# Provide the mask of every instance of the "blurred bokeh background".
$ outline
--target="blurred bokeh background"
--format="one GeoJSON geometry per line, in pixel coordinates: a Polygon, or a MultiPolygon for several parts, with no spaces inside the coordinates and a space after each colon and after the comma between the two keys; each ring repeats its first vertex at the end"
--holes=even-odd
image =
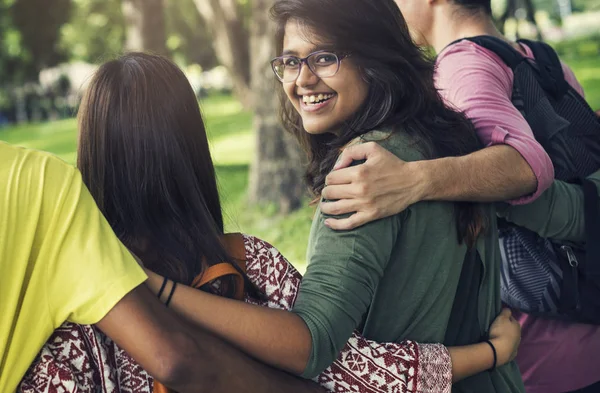
{"type": "MultiPolygon", "coordinates": [[[[185,71],[198,97],[210,137],[212,152],[217,168],[228,231],[241,231],[258,236],[272,243],[302,270],[305,260],[305,249],[313,211],[302,183],[301,153],[277,124],[277,106],[268,61],[274,54],[272,27],[267,12],[273,0],[0,0],[0,140],[54,153],[70,163],[76,163],[77,124],[74,118],[82,90],[99,63],[130,50],[145,50],[163,54],[171,58],[185,71]]],[[[541,38],[552,44],[572,68],[585,89],[588,101],[595,110],[600,109],[600,0],[492,0],[498,26],[510,37],[541,38]]]]}

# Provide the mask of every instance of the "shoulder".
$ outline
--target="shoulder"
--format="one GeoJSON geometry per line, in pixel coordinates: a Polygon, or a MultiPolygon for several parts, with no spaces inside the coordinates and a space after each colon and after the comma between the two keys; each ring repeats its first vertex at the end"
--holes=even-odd
{"type": "Polygon", "coordinates": [[[458,68],[465,68],[467,69],[483,65],[499,66],[509,71],[511,70],[502,60],[499,56],[492,51],[468,40],[464,40],[447,47],[440,52],[436,59],[436,63],[438,70],[458,68]]]}
{"type": "Polygon", "coordinates": [[[246,263],[249,270],[253,266],[262,267],[270,265],[279,264],[285,265],[287,267],[291,265],[278,249],[268,242],[252,235],[243,234],[246,257],[246,263]]]}
{"type": "Polygon", "coordinates": [[[20,199],[35,195],[42,195],[44,199],[60,199],[69,188],[79,188],[78,185],[82,184],[81,177],[78,170],[55,156],[49,153],[23,148],[0,142],[0,155],[2,159],[0,163],[0,181],[7,185],[6,190],[11,193],[17,193],[20,199]]]}
{"type": "Polygon", "coordinates": [[[484,84],[487,89],[489,84],[496,84],[507,90],[512,90],[513,74],[511,69],[504,63],[500,57],[491,51],[476,44],[468,40],[464,40],[444,49],[438,56],[436,60],[436,73],[435,77],[437,89],[446,90],[448,89],[453,90],[459,89],[464,85],[469,85],[469,91],[484,84]]]}
{"type": "Polygon", "coordinates": [[[578,80],[575,75],[571,68],[565,63],[561,60],[561,64],[562,66],[565,79],[582,97],[585,97],[585,93],[583,87],[578,80]]]}
{"type": "MultiPolygon", "coordinates": [[[[267,296],[268,300],[267,305],[272,308],[278,308],[291,309],[296,297],[302,276],[288,260],[273,246],[269,243],[261,239],[254,236],[243,234],[246,252],[246,274],[252,283],[257,286],[260,291],[267,296]]],[[[259,301],[254,299],[253,302],[259,301]]]]}
{"type": "Polygon", "coordinates": [[[394,130],[389,129],[373,130],[353,140],[351,144],[367,143],[372,142],[378,144],[404,161],[412,161],[423,160],[424,156],[419,147],[419,141],[416,141],[410,134],[407,129],[401,126],[397,126],[394,130]]]}
{"type": "MultiPolygon", "coordinates": [[[[585,94],[583,88],[577,79],[574,73],[570,67],[561,59],[560,61],[565,80],[582,96],[586,95],[585,94]]],[[[533,51],[528,45],[521,43],[522,47],[526,50],[528,57],[534,59],[533,51]]]]}
{"type": "Polygon", "coordinates": [[[244,242],[246,257],[248,261],[255,259],[261,255],[264,255],[270,257],[274,254],[282,255],[275,247],[269,243],[255,236],[247,234],[242,234],[244,242]]]}

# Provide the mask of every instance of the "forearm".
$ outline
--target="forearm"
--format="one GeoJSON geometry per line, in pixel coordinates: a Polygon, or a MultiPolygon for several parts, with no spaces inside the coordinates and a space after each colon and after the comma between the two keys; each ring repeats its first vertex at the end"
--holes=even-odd
{"type": "Polygon", "coordinates": [[[294,376],[261,363],[209,333],[195,326],[190,326],[195,340],[197,341],[202,351],[206,356],[207,362],[214,370],[215,379],[211,381],[205,381],[185,389],[178,389],[180,393],[195,392],[228,393],[232,392],[241,393],[277,393],[281,392],[292,393],[325,393],[324,389],[314,382],[294,376]]]}
{"type": "Polygon", "coordinates": [[[449,347],[449,351],[452,363],[452,381],[456,382],[489,369],[493,366],[493,353],[488,343],[480,343],[466,346],[454,347],[449,347]]]}
{"type": "MultiPolygon", "coordinates": [[[[310,333],[303,320],[295,314],[287,311],[270,309],[216,296],[182,285],[178,285],[170,304],[171,308],[192,323],[213,333],[236,346],[248,354],[268,364],[295,374],[301,374],[305,369],[310,353],[312,343],[310,333]]],[[[157,293],[164,279],[154,273],[148,272],[149,277],[148,284],[153,292],[157,293]]]]}
{"type": "Polygon", "coordinates": [[[422,194],[424,200],[439,200],[462,201],[489,202],[510,200],[534,193],[537,187],[537,180],[534,172],[518,151],[507,145],[495,145],[461,157],[448,157],[432,160],[414,162],[423,177],[423,187],[422,194]]]}
{"type": "Polygon", "coordinates": [[[497,204],[497,214],[508,221],[528,229],[545,238],[568,241],[581,242],[585,241],[585,219],[583,190],[579,186],[557,181],[535,201],[530,204],[513,206],[503,203],[497,204]]]}
{"type": "Polygon", "coordinates": [[[171,388],[181,393],[196,392],[278,392],[283,391],[306,392],[315,392],[319,391],[314,385],[302,382],[282,372],[278,372],[251,359],[226,343],[198,328],[190,328],[190,324],[159,303],[145,285],[141,285],[122,298],[96,326],[108,336],[117,345],[124,350],[143,368],[152,376],[171,388]]]}
{"type": "MultiPolygon", "coordinates": [[[[556,180],[549,189],[544,192],[539,198],[530,204],[513,206],[502,204],[497,205],[498,215],[511,222],[535,232],[542,237],[575,242],[584,242],[586,237],[585,226],[585,210],[584,205],[585,201],[582,186],[575,184],[570,184],[556,180]]],[[[595,183],[600,196],[600,170],[587,177],[589,180],[595,183]]]]}

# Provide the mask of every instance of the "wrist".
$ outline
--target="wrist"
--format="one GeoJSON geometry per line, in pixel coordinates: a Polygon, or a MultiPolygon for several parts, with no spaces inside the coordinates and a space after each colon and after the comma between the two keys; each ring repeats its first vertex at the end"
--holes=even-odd
{"type": "Polygon", "coordinates": [[[435,177],[435,173],[432,169],[432,160],[422,160],[420,161],[415,161],[405,163],[410,166],[410,173],[413,174],[416,184],[414,188],[415,193],[413,203],[426,200],[434,200],[435,177]]]}
{"type": "Polygon", "coordinates": [[[160,287],[161,287],[163,280],[163,278],[155,273],[147,269],[143,269],[148,277],[147,281],[146,279],[146,284],[155,295],[158,293],[160,287]]]}
{"type": "MultiPolygon", "coordinates": [[[[510,350],[505,350],[502,341],[498,338],[493,338],[488,341],[494,346],[496,353],[496,367],[501,366],[509,362],[510,357],[510,350]]],[[[493,359],[493,355],[491,347],[490,349],[491,359],[490,363],[490,367],[492,367],[493,359]]]]}
{"type": "Polygon", "coordinates": [[[496,348],[496,347],[489,339],[484,341],[485,344],[487,344],[492,353],[492,361],[491,365],[488,369],[487,371],[493,371],[497,368],[498,364],[498,356],[496,348]]]}

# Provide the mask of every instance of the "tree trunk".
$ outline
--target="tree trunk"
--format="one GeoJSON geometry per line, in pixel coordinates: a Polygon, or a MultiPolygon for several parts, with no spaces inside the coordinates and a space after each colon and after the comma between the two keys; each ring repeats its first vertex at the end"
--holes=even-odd
{"type": "Polygon", "coordinates": [[[498,23],[500,32],[503,34],[505,33],[505,26],[506,22],[509,18],[514,17],[514,15],[516,11],[516,0],[507,0],[506,2],[506,6],[505,10],[499,19],[498,23]]]}
{"type": "Polygon", "coordinates": [[[125,18],[127,30],[125,48],[130,51],[149,51],[157,54],[168,55],[168,50],[166,46],[166,34],[164,6],[164,0],[123,0],[122,4],[123,14],[125,18]]]}
{"type": "MultiPolygon", "coordinates": [[[[498,23],[498,27],[500,31],[504,34],[504,30],[506,22],[508,19],[516,17],[517,11],[520,7],[525,7],[525,20],[530,23],[533,24],[536,30],[536,40],[542,40],[543,38],[540,29],[535,19],[535,8],[532,0],[507,0],[506,5],[505,11],[499,19],[498,23]]],[[[517,25],[516,37],[518,40],[519,36],[519,29],[517,25]]],[[[517,24],[519,21],[517,19],[517,24]]]]}
{"type": "Polygon", "coordinates": [[[533,24],[536,30],[536,39],[540,42],[543,38],[540,27],[538,25],[536,20],[535,19],[535,7],[532,1],[533,0],[524,0],[526,12],[526,20],[532,24],[533,24]]]}
{"type": "MultiPolygon", "coordinates": [[[[200,15],[206,23],[213,38],[213,48],[220,63],[227,68],[231,76],[235,95],[246,109],[251,109],[253,105],[252,101],[250,64],[249,33],[246,27],[243,14],[237,0],[193,0],[200,15]]],[[[265,18],[268,9],[265,9],[265,18]]]]}
{"type": "Polygon", "coordinates": [[[274,0],[253,0],[252,15],[253,19],[251,35],[252,71],[252,91],[254,95],[254,126],[256,142],[256,152],[254,161],[251,168],[249,197],[251,202],[261,204],[271,203],[278,206],[280,212],[285,214],[301,206],[302,198],[306,192],[302,179],[303,170],[301,160],[301,154],[294,139],[280,127],[278,116],[278,102],[276,96],[276,81],[269,66],[269,61],[274,55],[274,26],[268,16],[268,10],[274,0]]]}

